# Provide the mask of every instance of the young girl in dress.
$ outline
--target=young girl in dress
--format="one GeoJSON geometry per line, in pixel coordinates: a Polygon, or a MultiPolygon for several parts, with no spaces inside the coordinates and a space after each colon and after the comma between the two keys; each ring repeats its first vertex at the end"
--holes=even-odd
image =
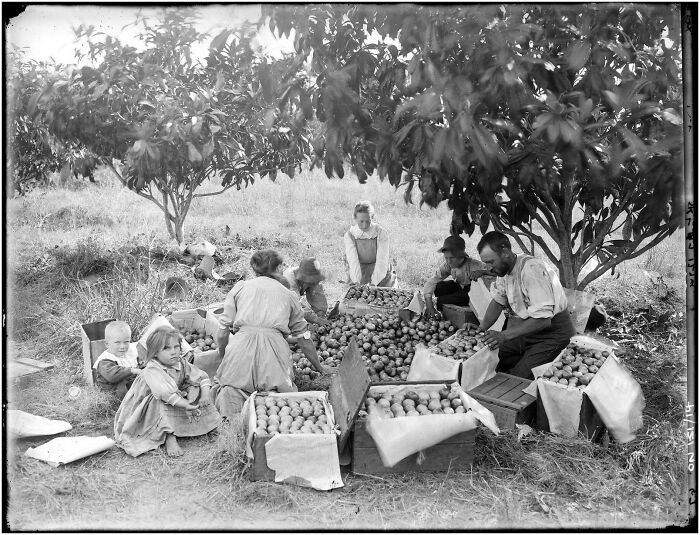
{"type": "Polygon", "coordinates": [[[141,374],[137,376],[121,404],[115,417],[114,432],[117,445],[134,457],[164,445],[169,456],[183,455],[176,437],[191,437],[206,434],[219,426],[220,416],[210,400],[211,381],[206,373],[186,361],[180,354],[180,333],[175,329],[164,327],[154,330],[147,340],[146,364],[141,374]]]}

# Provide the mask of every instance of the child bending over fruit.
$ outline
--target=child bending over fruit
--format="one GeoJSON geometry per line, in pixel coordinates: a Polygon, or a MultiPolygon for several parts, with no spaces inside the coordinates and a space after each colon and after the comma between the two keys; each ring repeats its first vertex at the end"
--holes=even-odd
{"type": "Polygon", "coordinates": [[[114,432],[117,445],[134,457],[164,445],[169,456],[178,456],[183,454],[176,437],[191,437],[206,434],[219,426],[220,415],[209,399],[211,383],[207,374],[181,357],[180,343],[181,335],[176,329],[161,327],[152,332],[146,343],[146,364],[122,402],[115,417],[114,432]]]}
{"type": "Polygon", "coordinates": [[[96,371],[95,378],[97,385],[103,389],[114,392],[119,402],[123,399],[131,386],[136,376],[140,374],[136,343],[131,343],[131,330],[129,325],[121,320],[108,323],[105,329],[105,341],[107,348],[96,360],[92,367],[96,371]]]}

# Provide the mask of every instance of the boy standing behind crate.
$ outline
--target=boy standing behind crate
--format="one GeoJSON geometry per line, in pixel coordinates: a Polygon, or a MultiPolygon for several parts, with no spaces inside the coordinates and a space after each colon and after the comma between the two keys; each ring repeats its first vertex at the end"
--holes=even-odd
{"type": "Polygon", "coordinates": [[[114,392],[119,401],[123,399],[131,386],[135,377],[141,373],[137,357],[136,343],[131,343],[131,330],[128,324],[122,321],[114,321],[105,326],[105,341],[107,348],[97,359],[93,365],[96,372],[96,383],[101,387],[114,392]]]}

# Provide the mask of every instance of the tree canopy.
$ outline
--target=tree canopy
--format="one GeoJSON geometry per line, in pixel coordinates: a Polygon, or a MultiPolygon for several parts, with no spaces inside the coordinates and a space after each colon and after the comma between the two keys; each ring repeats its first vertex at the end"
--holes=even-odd
{"type": "Polygon", "coordinates": [[[682,139],[679,9],[671,4],[455,5],[267,5],[262,13],[265,21],[282,36],[293,33],[297,56],[311,60],[311,83],[303,86],[323,126],[312,142],[317,164],[323,165],[327,174],[343,176],[343,161],[348,161],[361,182],[374,171],[395,186],[406,185],[406,199],[417,185],[423,202],[435,207],[445,200],[453,211],[452,233],[483,231],[490,227],[508,233],[528,253],[535,243],[557,267],[564,286],[580,289],[621,262],[640,255],[673,232],[682,223],[682,139]],[[580,274],[588,262],[594,265],[586,275],[580,274]]]}
{"type": "MultiPolygon", "coordinates": [[[[34,95],[30,107],[35,119],[60,139],[82,144],[96,154],[126,186],[157,205],[163,211],[169,233],[179,242],[184,241],[183,228],[185,219],[194,198],[220,193],[234,187],[240,188],[254,181],[256,176],[275,178],[278,170],[293,175],[309,151],[308,142],[299,128],[299,96],[293,91],[302,73],[282,79],[271,62],[255,53],[251,45],[256,29],[251,25],[225,31],[212,39],[195,28],[196,14],[192,9],[164,9],[159,20],[136,19],[135,24],[142,28],[140,48],[123,44],[117,36],[104,35],[82,25],[75,30],[78,41],[86,45],[85,67],[67,69],[62,77],[51,80],[34,95]],[[193,46],[210,40],[209,54],[203,62],[193,57],[193,46]],[[220,178],[221,188],[211,192],[196,192],[204,182],[215,177],[220,178]],[[123,171],[112,165],[115,159],[124,163],[123,171]],[[263,82],[270,79],[277,80],[275,84],[263,82]]],[[[294,71],[291,58],[283,72],[294,71]]]]}

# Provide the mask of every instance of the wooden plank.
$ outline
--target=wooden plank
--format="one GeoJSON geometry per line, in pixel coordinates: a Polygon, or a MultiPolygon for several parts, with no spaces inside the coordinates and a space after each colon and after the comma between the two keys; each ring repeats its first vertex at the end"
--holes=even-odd
{"type": "Polygon", "coordinates": [[[260,437],[256,435],[253,440],[253,444],[252,446],[254,458],[250,467],[250,477],[251,481],[274,481],[275,476],[275,472],[267,466],[265,445],[273,436],[260,437]]]}
{"type": "MultiPolygon", "coordinates": [[[[367,420],[363,418],[356,420],[355,425],[353,439],[353,447],[376,447],[373,439],[369,434],[366,428],[367,420]]],[[[467,431],[455,435],[444,440],[441,444],[459,444],[471,440],[470,435],[474,431],[467,431]]],[[[422,416],[418,416],[414,418],[422,418],[422,416]]]]}
{"type": "Polygon", "coordinates": [[[521,388],[521,384],[516,378],[509,377],[494,389],[490,390],[488,394],[484,396],[495,400],[500,400],[504,394],[511,391],[515,389],[521,388]]]}
{"type": "Polygon", "coordinates": [[[352,471],[361,474],[372,474],[437,471],[456,470],[468,470],[473,462],[474,453],[475,429],[466,433],[461,433],[466,437],[464,441],[459,443],[449,443],[443,442],[425,450],[422,455],[418,453],[409,456],[392,467],[384,467],[376,447],[354,447],[353,454],[352,471]],[[422,459],[422,463],[418,464],[419,455],[422,459]]]}
{"type": "Polygon", "coordinates": [[[507,380],[508,376],[505,374],[497,373],[494,377],[485,382],[473,389],[470,393],[478,394],[483,396],[494,397],[489,395],[492,390],[498,387],[507,380]]]}
{"type": "Polygon", "coordinates": [[[40,361],[26,357],[18,357],[12,361],[36,368],[41,369],[46,369],[53,368],[55,364],[40,361]]]}
{"type": "Polygon", "coordinates": [[[17,362],[10,361],[8,364],[8,372],[10,377],[20,377],[29,375],[43,371],[42,369],[17,362]]]}
{"type": "Polygon", "coordinates": [[[338,444],[338,450],[342,452],[348,440],[359,410],[364,401],[371,383],[371,379],[361,358],[355,337],[353,335],[339,367],[337,376],[333,378],[329,391],[329,400],[333,408],[335,418],[341,432],[338,444]]]}

